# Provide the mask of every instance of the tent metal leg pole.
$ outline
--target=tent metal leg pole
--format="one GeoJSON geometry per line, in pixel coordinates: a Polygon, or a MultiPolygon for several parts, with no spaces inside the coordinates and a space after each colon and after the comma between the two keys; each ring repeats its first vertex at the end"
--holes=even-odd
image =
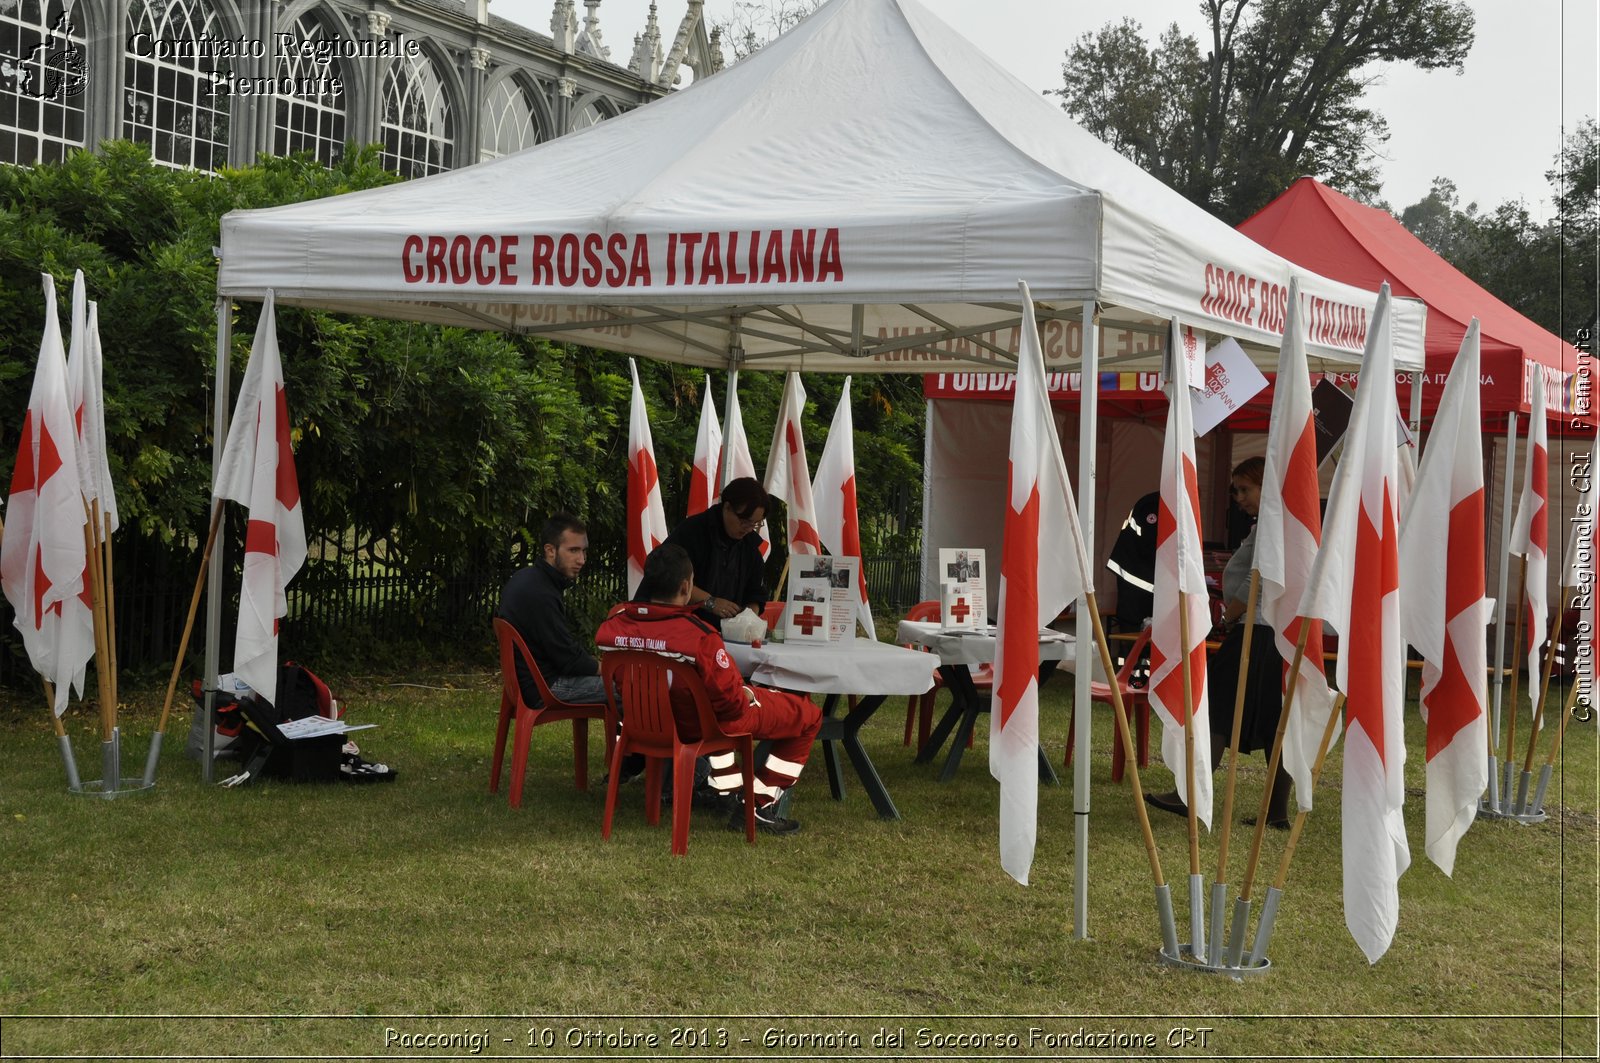
{"type": "Polygon", "coordinates": [[[738,370],[729,368],[723,410],[723,445],[719,467],[721,482],[716,485],[716,495],[720,497],[720,491],[730,479],[730,463],[729,458],[732,448],[732,435],[727,429],[728,410],[731,410],[735,399],[738,370]]]}
{"type": "Polygon", "coordinates": [[[1488,752],[1489,806],[1497,811],[1501,809],[1499,790],[1499,772],[1494,751],[1499,747],[1504,679],[1503,669],[1509,580],[1509,559],[1518,414],[1513,411],[1508,414],[1506,447],[1502,464],[1503,473],[1500,542],[1498,550],[1499,572],[1496,607],[1496,626],[1494,655],[1492,659],[1495,677],[1490,728],[1492,738],[1488,752]]]}
{"type": "MultiPolygon", "coordinates": [[[[208,575],[205,638],[205,699],[203,711],[202,780],[208,784],[214,781],[214,746],[215,742],[214,705],[220,659],[221,591],[225,565],[226,539],[219,537],[210,558],[211,569],[208,575]]],[[[213,477],[220,466],[230,420],[232,301],[219,295],[216,306],[217,318],[217,343],[212,424],[213,444],[213,477]]]]}
{"type": "MultiPolygon", "coordinates": [[[[1077,601],[1076,664],[1074,679],[1074,716],[1075,744],[1080,754],[1074,759],[1074,939],[1086,940],[1088,936],[1088,846],[1090,802],[1090,739],[1092,720],[1089,686],[1092,675],[1095,645],[1093,619],[1089,616],[1091,583],[1077,601]]],[[[1079,423],[1079,469],[1077,483],[1078,515],[1083,534],[1085,551],[1091,561],[1095,556],[1095,519],[1097,419],[1098,411],[1098,330],[1095,319],[1095,301],[1082,303],[1082,352],[1079,423]]],[[[1092,581],[1093,572],[1084,575],[1092,581]]]]}

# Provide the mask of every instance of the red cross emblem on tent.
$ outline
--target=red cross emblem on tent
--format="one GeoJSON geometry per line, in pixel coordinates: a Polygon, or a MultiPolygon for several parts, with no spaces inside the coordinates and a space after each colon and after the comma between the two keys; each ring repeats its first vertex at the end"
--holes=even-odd
{"type": "Polygon", "coordinates": [[[811,635],[814,630],[822,625],[824,618],[814,610],[812,606],[808,604],[793,619],[793,623],[807,636],[811,635]]]}
{"type": "Polygon", "coordinates": [[[964,624],[965,620],[972,612],[971,608],[964,597],[958,597],[950,609],[951,615],[958,624],[964,624]]]}

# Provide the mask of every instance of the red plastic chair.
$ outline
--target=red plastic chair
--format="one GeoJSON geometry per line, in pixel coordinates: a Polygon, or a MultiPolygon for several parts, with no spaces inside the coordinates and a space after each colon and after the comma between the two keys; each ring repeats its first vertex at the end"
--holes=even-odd
{"type": "MultiPolygon", "coordinates": [[[[943,677],[936,671],[933,687],[921,695],[909,695],[903,741],[903,745],[910,745],[915,721],[917,734],[917,748],[921,748],[926,742],[931,731],[934,702],[938,691],[944,687],[943,677]]],[[[918,622],[940,621],[941,616],[941,604],[936,601],[922,601],[911,607],[904,618],[909,621],[918,622]]],[[[980,691],[993,688],[993,665],[987,663],[977,667],[972,676],[974,684],[980,691]]],[[[969,735],[968,746],[973,744],[969,735]]]]}
{"type": "MultiPolygon", "coordinates": [[[[1131,686],[1130,680],[1150,641],[1151,629],[1146,626],[1132,645],[1116,675],[1116,683],[1121,692],[1123,705],[1135,730],[1138,764],[1140,768],[1148,766],[1150,711],[1147,688],[1131,686]]],[[[1121,782],[1125,771],[1126,751],[1113,720],[1112,749],[1112,781],[1121,782]]],[[[1091,703],[1113,704],[1110,684],[1091,680],[1089,687],[1091,703]]],[[[1070,766],[1074,751],[1075,733],[1070,712],[1064,763],[1070,766]]]]}
{"type": "MultiPolygon", "coordinates": [[[[523,786],[533,727],[570,719],[573,731],[575,784],[578,790],[587,790],[588,720],[593,719],[607,720],[609,710],[605,703],[569,703],[556,698],[551,692],[522,637],[508,621],[497,617],[493,623],[499,646],[502,677],[502,693],[489,786],[489,793],[498,792],[507,736],[513,716],[516,722],[509,790],[509,806],[521,808],[523,786]],[[515,667],[516,654],[520,656],[534,680],[542,702],[540,708],[530,708],[524,700],[515,667]]],[[[606,750],[609,763],[615,728],[609,721],[605,726],[606,750]]]]}
{"type": "Polygon", "coordinates": [[[652,827],[660,821],[662,760],[669,761],[673,769],[672,854],[686,856],[696,759],[703,755],[733,751],[740,760],[747,841],[756,842],[752,735],[726,732],[715,716],[700,676],[692,666],[648,651],[607,651],[602,660],[602,674],[614,712],[618,701],[627,707],[621,730],[613,750],[602,830],[603,839],[610,838],[622,761],[630,752],[646,756],[646,819],[652,827]],[[671,691],[686,691],[694,697],[699,717],[699,737],[693,740],[682,735],[671,705],[671,691]]]}

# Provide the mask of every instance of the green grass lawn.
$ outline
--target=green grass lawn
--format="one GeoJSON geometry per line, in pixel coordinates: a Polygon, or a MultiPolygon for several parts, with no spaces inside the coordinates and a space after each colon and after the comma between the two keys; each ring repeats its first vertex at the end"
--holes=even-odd
{"type": "MultiPolygon", "coordinates": [[[[1401,923],[1390,953],[1370,967],[1342,925],[1336,751],[1293,867],[1265,975],[1241,981],[1163,967],[1146,858],[1126,787],[1109,783],[1109,714],[1095,712],[1088,940],[1074,940],[1071,785],[1042,789],[1033,885],[1021,888],[1001,872],[996,849],[996,786],[988,775],[984,733],[950,785],[900,746],[904,700],[891,700],[863,734],[904,819],[880,822],[853,779],[845,802],[831,801],[819,752],[797,790],[801,835],[747,844],[708,813],[696,813],[686,860],[669,856],[669,827],[644,824],[640,786],[625,787],[612,840],[600,841],[599,732],[594,732],[591,792],[574,791],[565,725],[538,729],[522,810],[486,792],[498,679],[487,675],[416,680],[419,685],[335,681],[354,721],[380,724],[358,735],[365,755],[399,769],[394,785],[205,787],[181,750],[188,717],[177,718],[155,791],[115,802],[68,796],[45,710],[9,703],[0,718],[1,1000],[3,1055],[459,1057],[641,1055],[792,1058],[1070,1056],[1546,1058],[1596,1054],[1597,748],[1594,724],[1572,724],[1543,826],[1480,820],[1462,841],[1453,880],[1423,854],[1422,727],[1412,713],[1406,814],[1414,862],[1401,881],[1401,923]],[[1078,1030],[1141,1040],[1072,1044],[1078,1030]]],[[[1155,831],[1185,931],[1187,857],[1183,821],[1156,813],[1155,831]]],[[[129,773],[140,771],[159,690],[136,698],[124,718],[129,773]]],[[[1042,733],[1059,764],[1071,691],[1064,676],[1046,685],[1042,733]]],[[[94,720],[75,709],[69,720],[85,778],[99,775],[94,720]]],[[[1265,771],[1260,757],[1244,758],[1239,809],[1253,813],[1265,771]]],[[[1240,880],[1250,835],[1235,833],[1230,878],[1240,880]]],[[[1215,875],[1216,838],[1201,842],[1207,882],[1215,875]]],[[[1271,835],[1263,875],[1270,880],[1284,836],[1271,835]]],[[[1155,766],[1149,785],[1165,789],[1171,777],[1155,766]]]]}

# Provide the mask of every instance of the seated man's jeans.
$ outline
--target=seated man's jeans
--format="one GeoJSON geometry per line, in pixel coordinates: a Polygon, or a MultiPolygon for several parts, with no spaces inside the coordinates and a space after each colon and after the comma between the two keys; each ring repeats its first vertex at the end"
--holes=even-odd
{"type": "Polygon", "coordinates": [[[603,703],[605,699],[605,688],[601,675],[591,676],[562,676],[549,683],[551,693],[557,698],[570,703],[603,703]]]}

